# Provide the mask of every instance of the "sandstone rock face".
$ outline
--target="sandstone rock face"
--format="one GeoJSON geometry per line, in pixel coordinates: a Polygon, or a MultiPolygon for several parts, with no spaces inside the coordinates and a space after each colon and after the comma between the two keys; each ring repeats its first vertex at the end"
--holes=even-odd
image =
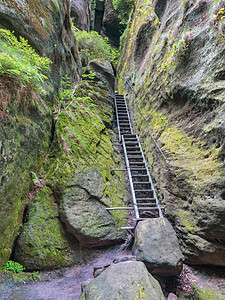
{"type": "Polygon", "coordinates": [[[125,234],[120,227],[125,225],[127,220],[127,212],[121,211],[107,211],[106,208],[111,207],[127,205],[128,201],[126,190],[126,183],[124,174],[111,175],[111,169],[119,168],[123,167],[121,155],[117,149],[112,146],[112,140],[116,138],[111,129],[113,116],[113,107],[112,89],[108,83],[114,80],[110,63],[102,61],[93,62],[93,68],[96,67],[96,78],[86,80],[82,80],[76,92],[76,96],[67,109],[61,111],[56,122],[55,145],[54,155],[49,158],[49,181],[52,185],[52,189],[60,205],[60,217],[67,231],[77,238],[82,246],[89,247],[95,247],[113,244],[117,243],[125,238],[125,234]],[[101,76],[101,81],[97,81],[97,75],[101,76]]]}
{"type": "Polygon", "coordinates": [[[113,0],[107,0],[105,4],[104,15],[103,14],[102,25],[102,31],[109,39],[115,46],[119,47],[119,40],[121,35],[121,31],[123,31],[125,26],[120,24],[120,18],[118,17],[118,13],[114,8],[112,1],[113,0]]]}
{"type": "MultiPolygon", "coordinates": [[[[76,257],[74,257],[72,250],[63,232],[62,226],[59,221],[59,216],[57,206],[54,202],[54,198],[50,189],[43,187],[43,188],[34,199],[28,210],[27,219],[23,226],[23,228],[16,245],[14,259],[22,264],[28,270],[32,270],[36,269],[41,270],[63,267],[68,266],[76,262],[81,262],[80,251],[76,251],[76,257]]],[[[79,249],[78,242],[77,245],[79,249]]]]}
{"type": "Polygon", "coordinates": [[[90,61],[87,67],[87,72],[90,73],[90,71],[91,71],[95,73],[96,80],[104,82],[104,83],[111,92],[112,93],[114,92],[115,82],[115,78],[112,66],[108,61],[104,60],[95,59],[91,61],[90,61]]]}
{"type": "Polygon", "coordinates": [[[166,206],[165,213],[174,226],[181,243],[182,251],[190,263],[224,265],[225,219],[224,150],[225,125],[224,124],[225,106],[224,102],[225,88],[223,63],[224,59],[223,29],[224,21],[219,10],[224,7],[224,2],[212,1],[188,1],[184,2],[176,1],[153,1],[154,6],[141,0],[136,6],[132,20],[122,41],[122,52],[120,56],[118,82],[120,93],[127,93],[133,120],[137,125],[137,129],[140,135],[146,137],[145,149],[152,173],[157,183],[156,187],[161,200],[166,206]],[[156,139],[169,162],[169,166],[161,156],[150,137],[149,129],[156,139]]]}
{"type": "Polygon", "coordinates": [[[40,163],[44,158],[48,152],[51,133],[52,117],[51,111],[46,101],[53,103],[59,87],[62,78],[65,74],[69,75],[71,81],[77,81],[80,70],[80,61],[77,50],[75,38],[71,30],[69,9],[70,9],[69,1],[64,0],[60,1],[31,1],[27,0],[21,1],[0,1],[0,28],[4,28],[14,30],[16,36],[21,36],[27,39],[30,44],[36,51],[39,55],[49,57],[52,61],[50,74],[48,74],[48,84],[43,83],[43,87],[45,94],[38,94],[30,88],[25,86],[18,81],[16,76],[12,79],[8,80],[7,76],[1,76],[0,88],[1,92],[0,111],[0,146],[1,150],[0,163],[0,242],[1,246],[0,253],[0,265],[4,264],[10,256],[14,240],[17,236],[22,221],[24,206],[29,201],[28,192],[32,183],[29,174],[32,171],[36,172],[40,167],[40,163]]]}
{"type": "Polygon", "coordinates": [[[164,298],[161,288],[159,284],[148,272],[146,268],[142,262],[123,262],[111,266],[104,271],[96,278],[88,284],[85,288],[80,300],[87,300],[124,299],[128,300],[139,299],[146,299],[163,300],[164,298]]]}
{"type": "Polygon", "coordinates": [[[38,1],[34,1],[26,0],[22,1],[12,0],[14,1],[8,0],[0,3],[0,26],[14,31],[16,35],[26,38],[36,51],[43,56],[49,57],[52,61],[52,73],[51,77],[54,87],[58,86],[62,78],[66,74],[70,74],[71,81],[77,81],[81,70],[81,66],[77,49],[75,37],[71,30],[70,13],[70,0],[38,1]]]}
{"type": "Polygon", "coordinates": [[[28,194],[30,182],[29,172],[34,169],[35,161],[38,162],[43,159],[43,154],[47,153],[51,129],[51,118],[50,111],[46,104],[42,101],[38,100],[34,109],[25,112],[17,108],[17,112],[12,104],[7,108],[7,112],[9,119],[1,118],[0,135],[1,136],[0,143],[1,150],[0,163],[0,242],[1,246],[0,253],[0,265],[4,264],[9,259],[12,249],[14,240],[17,236],[23,216],[23,212],[25,205],[29,199],[28,194]],[[42,151],[42,154],[38,155],[39,151],[42,151]]]}
{"type": "Polygon", "coordinates": [[[76,27],[81,30],[84,30],[88,31],[90,30],[91,22],[91,1],[89,0],[72,0],[71,3],[71,18],[75,26],[76,27]]]}
{"type": "Polygon", "coordinates": [[[151,274],[156,274],[162,276],[172,276],[179,275],[182,270],[182,261],[184,258],[181,252],[176,234],[171,225],[166,218],[156,218],[147,220],[138,223],[135,233],[135,242],[133,248],[133,253],[136,255],[136,259],[144,262],[151,274]]]}
{"type": "Polygon", "coordinates": [[[104,183],[103,178],[99,169],[95,167],[92,167],[82,172],[78,173],[77,177],[71,181],[71,183],[65,188],[62,196],[61,213],[61,219],[66,225],[68,229],[79,241],[81,246],[90,247],[102,246],[120,241],[122,240],[123,236],[119,230],[116,227],[115,221],[110,213],[106,211],[106,206],[103,199],[104,191],[104,183]]]}

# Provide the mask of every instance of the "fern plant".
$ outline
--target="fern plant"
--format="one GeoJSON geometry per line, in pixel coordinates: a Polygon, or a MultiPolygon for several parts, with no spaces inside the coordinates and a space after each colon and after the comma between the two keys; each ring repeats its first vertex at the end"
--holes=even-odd
{"type": "Polygon", "coordinates": [[[51,62],[48,58],[39,56],[23,37],[19,37],[19,40],[15,37],[13,33],[8,30],[4,29],[0,29],[0,50],[1,48],[0,57],[0,76],[5,77],[19,81],[22,85],[28,85],[34,90],[44,93],[43,85],[47,78],[47,74],[50,67],[50,62],[51,62]]]}

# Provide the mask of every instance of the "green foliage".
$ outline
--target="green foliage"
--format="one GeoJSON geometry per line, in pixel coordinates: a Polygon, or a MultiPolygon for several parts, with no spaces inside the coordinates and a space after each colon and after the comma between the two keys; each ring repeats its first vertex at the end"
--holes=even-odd
{"type": "Polygon", "coordinates": [[[128,22],[130,14],[134,6],[135,1],[133,0],[113,0],[113,5],[115,9],[119,12],[119,17],[121,18],[121,22],[122,24],[126,24],[128,22]]]}
{"type": "Polygon", "coordinates": [[[189,54],[189,50],[191,41],[191,34],[189,32],[185,32],[182,39],[179,40],[177,44],[175,43],[173,44],[172,49],[177,57],[182,59],[187,58],[189,54]]]}
{"type": "Polygon", "coordinates": [[[108,42],[108,38],[104,38],[94,31],[87,32],[85,31],[78,31],[76,32],[75,32],[78,44],[78,47],[81,58],[84,63],[85,61],[85,65],[87,65],[90,60],[95,59],[104,59],[109,61],[116,66],[118,58],[119,54],[118,50],[112,47],[108,42]]]}
{"type": "Polygon", "coordinates": [[[32,177],[33,184],[34,183],[39,183],[39,181],[38,177],[35,173],[31,171],[32,177]]]}
{"type": "Polygon", "coordinates": [[[42,85],[48,77],[46,75],[50,67],[50,60],[47,58],[39,56],[23,37],[20,37],[18,41],[13,33],[8,30],[4,29],[0,29],[0,50],[1,48],[0,57],[0,76],[4,76],[19,81],[21,84],[30,86],[33,90],[37,90],[41,92],[44,92],[42,85]]]}
{"type": "Polygon", "coordinates": [[[40,275],[38,271],[30,273],[25,273],[25,267],[24,267],[20,264],[17,262],[10,260],[9,260],[1,270],[2,271],[6,274],[10,276],[14,281],[19,282],[34,281],[38,280],[40,277],[40,275]]]}
{"type": "Polygon", "coordinates": [[[95,10],[96,6],[96,0],[91,0],[91,10],[95,10]]]}
{"type": "Polygon", "coordinates": [[[217,14],[213,15],[213,17],[215,21],[217,24],[222,21],[224,20],[225,16],[225,8],[223,7],[221,8],[220,9],[217,14]]]}
{"type": "Polygon", "coordinates": [[[84,74],[83,73],[82,78],[89,80],[93,80],[95,77],[96,73],[92,71],[91,70],[89,74],[84,74]]]}
{"type": "Polygon", "coordinates": [[[24,271],[25,269],[22,265],[18,263],[11,260],[9,260],[2,269],[4,271],[8,270],[13,272],[16,273],[24,271]]]}

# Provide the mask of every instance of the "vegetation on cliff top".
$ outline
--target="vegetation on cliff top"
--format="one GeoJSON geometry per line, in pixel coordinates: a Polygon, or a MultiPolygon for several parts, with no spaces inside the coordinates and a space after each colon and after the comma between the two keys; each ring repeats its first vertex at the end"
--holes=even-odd
{"type": "Polygon", "coordinates": [[[87,65],[89,61],[93,60],[94,59],[103,59],[107,60],[113,64],[115,66],[116,66],[118,58],[119,53],[117,49],[113,48],[108,42],[108,38],[106,37],[104,38],[95,31],[92,31],[88,32],[79,30],[77,31],[74,30],[76,35],[76,38],[78,43],[78,47],[82,62],[83,65],[87,65]]]}

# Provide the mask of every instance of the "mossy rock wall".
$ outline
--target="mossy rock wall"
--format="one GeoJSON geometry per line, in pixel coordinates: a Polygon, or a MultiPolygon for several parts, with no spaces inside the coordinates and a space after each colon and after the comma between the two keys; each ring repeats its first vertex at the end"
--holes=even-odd
{"type": "Polygon", "coordinates": [[[0,80],[0,173],[0,242],[1,246],[0,253],[0,265],[4,264],[9,258],[11,253],[14,241],[18,234],[22,219],[25,204],[29,201],[29,193],[32,183],[29,173],[32,171],[38,174],[42,168],[41,163],[47,155],[51,138],[51,134],[52,116],[50,106],[56,102],[57,93],[63,76],[67,75],[70,81],[77,82],[79,78],[79,74],[81,67],[75,37],[71,30],[70,15],[70,2],[66,0],[64,1],[14,1],[8,0],[0,2],[0,28],[12,29],[17,37],[21,36],[27,39],[29,43],[40,55],[49,57],[52,61],[51,70],[48,75],[47,84],[43,83],[43,87],[45,94],[41,95],[28,86],[26,86],[18,80],[17,76],[10,78],[1,75],[0,80]]]}
{"type": "Polygon", "coordinates": [[[113,115],[113,104],[112,91],[107,88],[104,82],[83,80],[80,84],[76,92],[76,96],[66,109],[62,109],[57,117],[55,138],[53,150],[48,159],[47,177],[60,206],[60,216],[62,221],[65,225],[67,231],[73,234],[79,241],[81,246],[90,247],[95,247],[107,245],[122,241],[125,236],[120,227],[126,225],[127,215],[124,211],[114,211],[110,212],[105,209],[109,207],[122,206],[127,205],[128,200],[126,192],[126,181],[123,172],[118,172],[112,176],[111,169],[123,168],[120,151],[112,146],[112,142],[116,140],[115,133],[111,130],[113,115]]]}
{"type": "Polygon", "coordinates": [[[225,194],[224,171],[225,145],[224,147],[225,127],[224,119],[225,111],[224,98],[225,94],[224,71],[224,45],[223,10],[224,2],[214,1],[154,1],[154,6],[151,1],[138,0],[130,21],[122,39],[121,55],[118,70],[118,84],[119,92],[128,94],[128,100],[133,122],[143,142],[143,147],[154,178],[161,203],[166,206],[165,213],[174,225],[181,243],[183,252],[190,263],[224,265],[225,194]],[[149,131],[153,135],[162,149],[167,159],[167,164],[162,157],[151,138],[149,131]]]}
{"type": "Polygon", "coordinates": [[[10,257],[14,241],[17,236],[22,221],[25,204],[30,200],[28,194],[31,189],[32,184],[31,175],[31,171],[38,173],[40,169],[40,163],[44,158],[48,151],[51,132],[51,116],[50,111],[46,104],[41,99],[37,99],[35,106],[31,107],[25,111],[22,107],[17,107],[12,104],[7,107],[7,114],[0,116],[0,134],[1,138],[0,143],[1,148],[0,165],[0,220],[0,242],[1,246],[0,257],[0,265],[4,264],[10,257]]]}

